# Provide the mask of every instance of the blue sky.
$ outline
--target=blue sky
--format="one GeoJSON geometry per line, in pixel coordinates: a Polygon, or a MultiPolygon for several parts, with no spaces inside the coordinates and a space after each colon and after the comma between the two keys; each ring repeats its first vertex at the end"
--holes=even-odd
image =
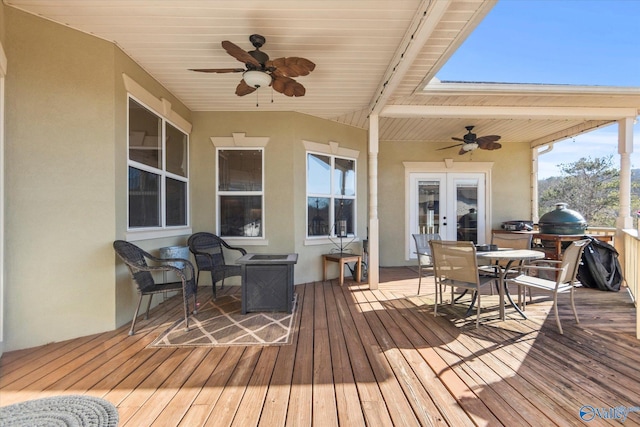
{"type": "MultiPolygon", "coordinates": [[[[437,76],[440,80],[617,86],[640,87],[640,0],[501,0],[440,71],[437,76]]],[[[620,164],[617,149],[617,124],[556,143],[551,152],[540,157],[539,177],[544,178],[560,174],[557,164],[574,162],[581,157],[600,157],[613,155],[614,165],[620,164]]],[[[640,119],[634,127],[634,152],[631,159],[632,168],[640,168],[640,119]]]]}

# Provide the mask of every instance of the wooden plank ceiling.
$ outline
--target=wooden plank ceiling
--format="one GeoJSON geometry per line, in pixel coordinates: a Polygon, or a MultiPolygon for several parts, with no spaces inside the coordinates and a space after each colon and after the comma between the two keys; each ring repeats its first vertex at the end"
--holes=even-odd
{"type": "Polygon", "coordinates": [[[219,0],[213,1],[189,0],[4,0],[5,4],[113,42],[161,83],[193,111],[295,111],[367,129],[371,112],[380,114],[380,139],[391,141],[423,141],[450,144],[452,136],[462,137],[465,125],[475,125],[477,135],[500,134],[503,142],[539,143],[573,135],[612,122],[611,118],[574,116],[542,119],[522,116],[493,118],[485,111],[482,116],[465,115],[454,117],[440,114],[438,109],[417,117],[385,117],[385,108],[391,105],[460,106],[616,107],[640,108],[640,90],[621,91],[614,87],[584,95],[563,96],[564,86],[550,92],[545,85],[521,94],[519,85],[472,85],[474,90],[468,91],[469,85],[437,84],[426,91],[422,89],[495,5],[495,0],[270,0],[219,0]],[[272,58],[298,56],[310,59],[317,67],[311,74],[296,79],[307,88],[305,97],[290,98],[266,88],[242,97],[235,96],[235,88],[243,76],[239,73],[214,74],[196,73],[189,68],[242,68],[242,64],[225,52],[220,42],[228,40],[248,51],[253,49],[248,37],[255,33],[263,35],[267,40],[262,50],[272,58]]]}

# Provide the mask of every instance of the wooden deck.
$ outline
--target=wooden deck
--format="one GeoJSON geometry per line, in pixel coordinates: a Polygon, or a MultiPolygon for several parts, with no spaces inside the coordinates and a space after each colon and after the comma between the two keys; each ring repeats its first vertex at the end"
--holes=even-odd
{"type": "MultiPolygon", "coordinates": [[[[140,320],[137,335],[127,336],[128,324],[115,331],[5,354],[0,360],[0,406],[51,395],[86,394],[105,398],[118,407],[121,426],[331,426],[495,425],[516,426],[585,425],[578,412],[585,405],[603,409],[640,406],[640,342],[635,339],[635,310],[626,290],[614,293],[579,288],[576,299],[581,321],[577,326],[563,297],[560,307],[565,335],[558,335],[547,296],[534,296],[535,303],[527,306],[528,321],[507,308],[507,321],[498,321],[497,296],[483,295],[483,314],[480,328],[474,328],[474,318],[460,319],[465,307],[444,308],[438,318],[433,315],[434,286],[429,279],[418,297],[416,272],[409,268],[381,268],[381,286],[377,292],[348,280],[342,288],[335,280],[295,286],[300,298],[299,327],[292,345],[277,347],[226,347],[187,349],[146,348],[155,337],[181,315],[178,298],[173,298],[156,307],[148,321],[140,320]]],[[[640,413],[630,412],[623,425],[640,425],[640,413]]],[[[620,425],[620,420],[596,418],[589,425],[620,425]]],[[[200,300],[210,296],[210,288],[200,291],[200,300]]]]}

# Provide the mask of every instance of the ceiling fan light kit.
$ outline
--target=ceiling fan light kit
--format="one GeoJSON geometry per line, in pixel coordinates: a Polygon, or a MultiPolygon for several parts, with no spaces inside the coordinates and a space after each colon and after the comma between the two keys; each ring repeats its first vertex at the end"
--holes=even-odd
{"type": "Polygon", "coordinates": [[[477,143],[467,143],[461,147],[464,151],[472,151],[478,148],[479,147],[477,143]]]}
{"type": "Polygon", "coordinates": [[[265,72],[253,70],[250,70],[243,73],[243,78],[246,84],[251,87],[256,88],[265,87],[271,85],[272,79],[271,75],[270,75],[265,72]]]}

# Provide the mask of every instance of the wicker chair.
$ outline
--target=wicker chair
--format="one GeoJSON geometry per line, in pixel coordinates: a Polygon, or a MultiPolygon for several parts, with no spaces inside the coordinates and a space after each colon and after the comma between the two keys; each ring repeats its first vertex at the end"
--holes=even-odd
{"type": "Polygon", "coordinates": [[[182,292],[183,296],[185,323],[185,330],[189,330],[189,297],[193,296],[194,309],[192,314],[197,314],[197,288],[195,280],[195,270],[190,261],[183,259],[163,259],[155,257],[129,242],[118,240],[113,243],[116,254],[122,259],[129,269],[133,279],[137,286],[139,298],[129,333],[129,335],[133,335],[136,321],[143,296],[149,295],[146,316],[147,320],[153,295],[173,291],[182,292]],[[152,272],[175,272],[180,280],[176,282],[166,283],[156,283],[153,277],[152,272]],[[148,261],[152,262],[150,266],[148,261]]]}
{"type": "Polygon", "coordinates": [[[221,238],[214,234],[206,232],[199,232],[190,236],[187,242],[190,250],[194,255],[198,271],[197,274],[197,282],[199,283],[200,271],[208,271],[211,273],[213,294],[214,300],[216,297],[216,283],[221,280],[221,289],[224,285],[224,280],[226,277],[241,276],[241,266],[233,264],[226,264],[224,254],[225,249],[237,251],[242,255],[246,255],[246,250],[242,248],[230,246],[221,238]]]}

